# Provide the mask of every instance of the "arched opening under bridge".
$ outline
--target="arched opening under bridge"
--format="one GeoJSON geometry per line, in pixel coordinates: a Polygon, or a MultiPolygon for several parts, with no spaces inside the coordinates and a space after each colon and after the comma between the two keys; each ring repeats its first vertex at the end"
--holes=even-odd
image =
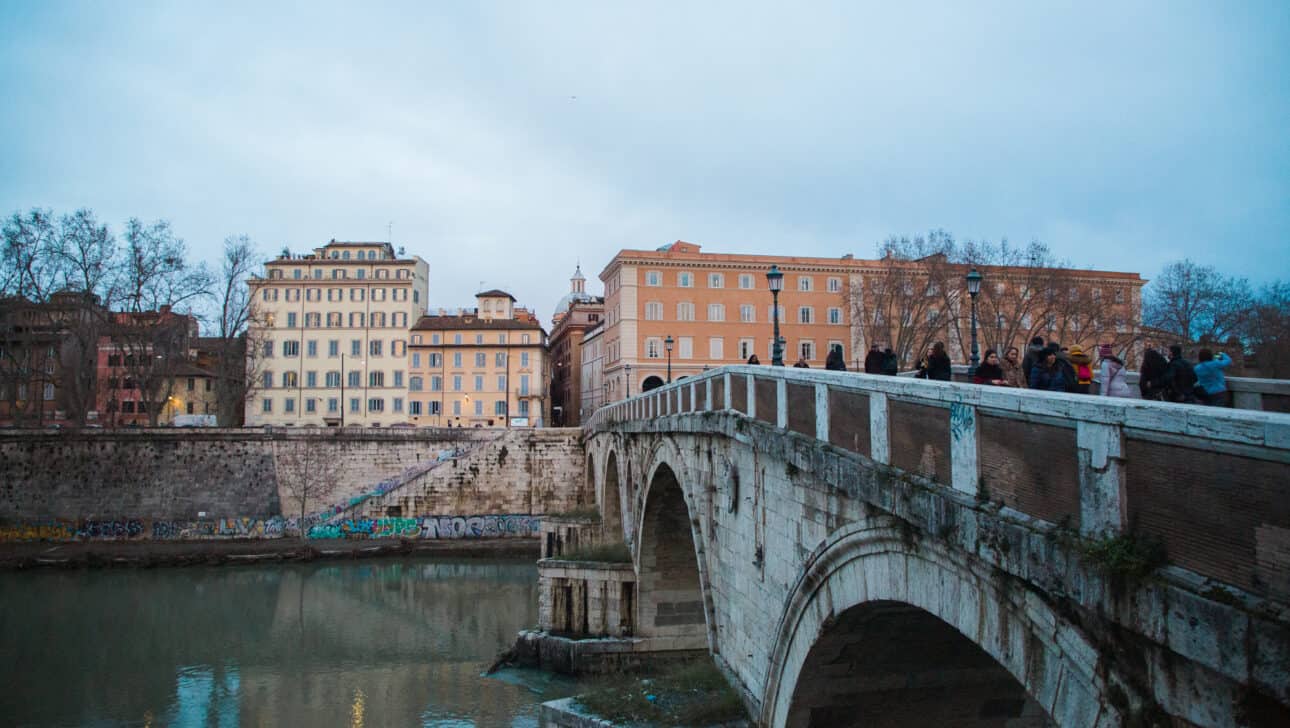
{"type": "Polygon", "coordinates": [[[787,723],[790,728],[833,727],[961,726],[965,728],[1044,728],[1055,725],[1017,679],[984,650],[937,616],[914,606],[894,601],[877,601],[858,604],[829,621],[811,647],[795,685],[787,723]]]}
{"type": "Polygon", "coordinates": [[[691,519],[681,486],[673,470],[665,463],[655,469],[648,491],[640,526],[638,631],[643,636],[676,638],[675,649],[701,649],[707,647],[706,616],[696,550],[691,529],[691,519]]]}
{"type": "Polygon", "coordinates": [[[600,507],[604,535],[607,540],[613,542],[622,541],[625,537],[622,525],[621,506],[619,487],[618,463],[616,454],[612,450],[606,458],[605,472],[602,484],[600,507]]]}
{"type": "Polygon", "coordinates": [[[663,386],[664,382],[663,379],[655,375],[651,375],[644,380],[641,385],[641,391],[643,392],[650,391],[659,387],[663,386]]]}

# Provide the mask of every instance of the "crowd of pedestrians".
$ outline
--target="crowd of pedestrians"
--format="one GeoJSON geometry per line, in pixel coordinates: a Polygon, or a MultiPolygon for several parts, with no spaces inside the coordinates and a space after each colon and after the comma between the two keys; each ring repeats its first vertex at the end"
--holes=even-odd
{"type": "MultiPolygon", "coordinates": [[[[1127,379],[1127,366],[1108,343],[1099,346],[1096,360],[1079,346],[1063,347],[1059,343],[1035,336],[1023,356],[1017,347],[1009,347],[1001,358],[995,349],[987,349],[972,379],[974,384],[1085,394],[1091,394],[1093,382],[1098,381],[1100,396],[1128,398],[1134,396],[1127,379]]],[[[1167,356],[1148,345],[1139,372],[1139,396],[1143,399],[1230,407],[1224,372],[1233,362],[1227,354],[1203,348],[1198,353],[1198,362],[1194,364],[1184,359],[1181,346],[1172,345],[1167,356]]],[[[935,342],[918,362],[916,378],[951,382],[952,364],[943,342],[935,342]]],[[[898,373],[898,358],[891,348],[873,343],[863,362],[864,373],[894,376],[898,373]]],[[[847,371],[841,350],[831,349],[826,360],[826,370],[847,371]]],[[[806,358],[800,358],[793,366],[797,368],[809,368],[806,358]]],[[[754,354],[748,364],[760,364],[754,354]]]]}

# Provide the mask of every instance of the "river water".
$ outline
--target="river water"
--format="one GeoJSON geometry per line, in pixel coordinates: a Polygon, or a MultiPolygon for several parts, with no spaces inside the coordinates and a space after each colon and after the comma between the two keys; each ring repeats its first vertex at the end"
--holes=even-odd
{"type": "Polygon", "coordinates": [[[533,726],[538,703],[577,692],[573,682],[536,671],[506,671],[497,677],[481,678],[481,670],[525,628],[537,625],[537,572],[533,562],[407,558],[280,565],[14,572],[0,573],[0,726],[355,726],[533,726]]]}

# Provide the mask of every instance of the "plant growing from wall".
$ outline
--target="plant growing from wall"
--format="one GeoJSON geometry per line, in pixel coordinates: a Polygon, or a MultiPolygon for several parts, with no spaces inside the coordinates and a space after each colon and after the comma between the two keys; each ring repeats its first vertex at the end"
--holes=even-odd
{"type": "Polygon", "coordinates": [[[308,538],[309,525],[306,521],[306,515],[310,502],[321,498],[335,488],[339,481],[339,461],[323,439],[312,438],[302,440],[290,441],[276,440],[273,447],[276,473],[280,487],[298,504],[298,524],[299,536],[302,541],[308,538]]]}

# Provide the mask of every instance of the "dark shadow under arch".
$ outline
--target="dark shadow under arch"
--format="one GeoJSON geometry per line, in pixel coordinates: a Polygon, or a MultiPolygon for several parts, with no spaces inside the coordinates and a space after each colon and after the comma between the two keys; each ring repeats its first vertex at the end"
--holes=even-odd
{"type": "Polygon", "coordinates": [[[929,612],[901,602],[879,601],[858,604],[837,616],[817,638],[807,656],[794,689],[787,725],[791,728],[812,726],[849,727],[935,725],[977,727],[1039,728],[1054,725],[1018,680],[992,657],[956,629],[929,612]]]}
{"type": "Polygon", "coordinates": [[[641,391],[646,392],[660,387],[664,385],[663,379],[655,375],[651,375],[644,380],[641,385],[641,391]]]}
{"type": "Polygon", "coordinates": [[[638,565],[640,591],[637,622],[639,634],[643,636],[676,638],[675,649],[707,649],[706,616],[697,556],[691,528],[690,516],[681,486],[672,468],[662,463],[656,469],[648,489],[639,535],[640,543],[638,565]]]}
{"type": "Polygon", "coordinates": [[[600,508],[604,534],[607,541],[614,542],[625,540],[622,522],[617,454],[610,450],[605,463],[605,472],[602,485],[600,508]]]}

